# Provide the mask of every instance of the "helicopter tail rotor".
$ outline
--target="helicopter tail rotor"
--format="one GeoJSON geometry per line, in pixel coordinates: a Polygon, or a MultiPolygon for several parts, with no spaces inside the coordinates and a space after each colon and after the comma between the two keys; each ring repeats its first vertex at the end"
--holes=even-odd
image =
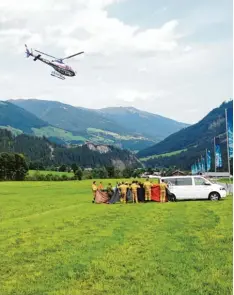
{"type": "Polygon", "coordinates": [[[32,51],[30,54],[30,52],[26,44],[25,43],[26,53],[25,51],[26,55],[27,58],[32,55],[32,51]]]}

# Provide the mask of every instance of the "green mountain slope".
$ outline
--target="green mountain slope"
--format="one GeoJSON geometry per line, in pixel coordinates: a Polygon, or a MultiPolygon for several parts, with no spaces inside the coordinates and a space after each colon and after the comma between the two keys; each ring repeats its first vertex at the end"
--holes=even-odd
{"type": "Polygon", "coordinates": [[[36,128],[40,128],[45,127],[50,125],[34,115],[30,113],[24,109],[13,104],[9,102],[6,102],[0,101],[0,126],[10,126],[14,128],[30,134],[34,133],[33,132],[31,128],[33,127],[36,128]]]}
{"type": "MultiPolygon", "coordinates": [[[[18,106],[10,102],[0,102],[0,128],[8,129],[17,135],[22,133],[31,134],[38,136],[43,136],[56,143],[64,145],[77,145],[85,143],[87,141],[91,141],[97,144],[108,144],[118,146],[118,147],[133,150],[139,150],[147,147],[155,143],[154,141],[141,137],[132,135],[124,134],[122,127],[118,127],[115,123],[111,124],[108,120],[104,118],[104,121],[100,123],[99,119],[103,117],[95,113],[91,115],[89,113],[89,117],[97,120],[97,126],[102,126],[103,122],[113,130],[120,130],[120,132],[116,132],[93,128],[84,129],[80,127],[72,127],[77,131],[71,130],[67,130],[46,122],[29,111],[18,106]]],[[[53,109],[57,114],[61,121],[66,123],[65,112],[60,119],[58,109],[53,109]]],[[[35,112],[38,116],[38,110],[40,109],[40,105],[36,105],[35,112]]],[[[80,123],[81,119],[77,114],[78,121],[74,124],[80,123]]],[[[65,125],[67,128],[73,121],[65,125]]],[[[49,116],[51,117],[52,109],[49,116]]],[[[75,122],[75,117],[73,117],[74,122],[75,122]]],[[[57,124],[59,126],[64,124],[57,124]]]]}
{"type": "Polygon", "coordinates": [[[24,109],[9,102],[0,101],[0,129],[7,129],[16,135],[24,133],[26,134],[35,135],[43,137],[44,136],[58,143],[65,144],[74,142],[79,144],[84,143],[87,139],[81,135],[83,134],[78,135],[74,135],[72,132],[61,129],[50,125],[46,122],[40,119],[33,114],[24,109]]]}
{"type": "Polygon", "coordinates": [[[171,134],[176,132],[190,125],[183,123],[154,114],[148,112],[142,111],[132,107],[112,107],[110,108],[105,108],[98,111],[106,117],[113,120],[117,123],[122,126],[128,126],[128,129],[132,132],[143,135],[146,137],[151,138],[158,142],[164,139],[171,134]]]}
{"type": "Polygon", "coordinates": [[[25,100],[18,99],[20,100],[12,100],[11,102],[21,107],[35,115],[39,118],[49,123],[50,124],[59,128],[75,132],[82,132],[86,130],[91,127],[119,133],[119,134],[123,134],[127,131],[123,127],[108,119],[94,111],[88,109],[75,107],[55,101],[48,101],[44,100],[30,99],[25,100]]]}
{"type": "MultiPolygon", "coordinates": [[[[59,143],[71,143],[73,144],[80,143],[79,139],[77,142],[76,136],[82,137],[84,140],[91,141],[98,144],[111,144],[122,148],[126,148],[135,151],[148,147],[156,143],[156,141],[143,136],[136,135],[135,132],[130,131],[123,126],[120,125],[110,118],[107,118],[102,114],[97,111],[83,108],[74,107],[69,105],[54,101],[39,100],[33,99],[23,100],[10,100],[14,104],[21,107],[35,115],[49,124],[60,129],[70,131],[75,138],[68,140],[59,137],[62,141],[59,140],[57,136],[52,136],[50,131],[50,139],[59,143]]],[[[39,135],[38,131],[35,135],[39,135]]]]}
{"type": "Polygon", "coordinates": [[[220,107],[213,109],[210,113],[197,123],[169,136],[161,142],[149,148],[140,151],[137,155],[140,158],[144,158],[144,163],[149,166],[163,166],[167,167],[175,165],[184,169],[190,169],[190,166],[200,157],[202,152],[204,154],[206,148],[210,149],[213,153],[213,140],[215,136],[220,136],[221,141],[221,145],[224,161],[224,169],[227,169],[226,135],[225,108],[233,108],[233,100],[228,102],[224,102],[220,107]],[[164,156],[170,152],[171,156],[164,156]]]}
{"type": "Polygon", "coordinates": [[[96,145],[89,143],[73,148],[63,147],[59,145],[52,143],[48,139],[23,134],[15,136],[8,130],[0,129],[0,152],[15,152],[24,154],[31,163],[38,162],[46,166],[55,165],[60,165],[64,164],[69,165],[76,162],[79,166],[88,167],[116,166],[116,168],[123,169],[126,167],[141,167],[141,164],[133,154],[126,150],[122,150],[112,146],[102,145],[96,145]]]}

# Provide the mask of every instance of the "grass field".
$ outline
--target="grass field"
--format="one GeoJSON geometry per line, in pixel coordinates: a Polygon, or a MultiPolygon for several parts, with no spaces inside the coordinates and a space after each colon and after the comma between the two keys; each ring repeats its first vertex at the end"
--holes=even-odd
{"type": "Polygon", "coordinates": [[[231,178],[222,178],[215,180],[222,183],[233,184],[233,179],[231,178]]]}
{"type": "Polygon", "coordinates": [[[43,137],[41,136],[50,137],[56,137],[65,141],[76,141],[85,142],[86,138],[82,137],[84,136],[79,136],[73,135],[73,133],[56,127],[48,126],[46,127],[36,128],[32,128],[33,131],[36,136],[43,137]]]}
{"type": "Polygon", "coordinates": [[[177,155],[183,152],[183,151],[187,151],[187,149],[184,149],[180,150],[167,153],[162,154],[154,155],[148,157],[142,158],[139,159],[144,162],[145,161],[146,161],[157,158],[162,157],[169,157],[175,155],[177,155]]]}
{"type": "Polygon", "coordinates": [[[41,170],[37,172],[36,170],[29,170],[28,175],[32,176],[36,173],[39,173],[44,175],[51,174],[60,176],[64,175],[72,177],[73,175],[74,177],[74,173],[72,172],[67,172],[51,171],[43,171],[41,170]]]}
{"type": "Polygon", "coordinates": [[[198,201],[168,203],[97,205],[91,203],[90,185],[92,181],[71,182],[8,182],[0,183],[0,222],[0,295],[72,295],[81,294],[100,295],[105,294],[112,295],[177,295],[232,294],[232,196],[218,202],[198,201]]]}

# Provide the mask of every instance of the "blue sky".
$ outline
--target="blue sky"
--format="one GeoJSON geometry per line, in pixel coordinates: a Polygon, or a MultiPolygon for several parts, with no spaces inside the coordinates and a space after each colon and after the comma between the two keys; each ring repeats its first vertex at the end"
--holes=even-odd
{"type": "MultiPolygon", "coordinates": [[[[228,0],[198,0],[194,1],[184,0],[150,0],[146,1],[136,0],[129,0],[127,1],[121,1],[110,6],[108,9],[110,16],[119,18],[122,21],[131,24],[136,24],[145,28],[155,26],[160,26],[172,19],[177,19],[188,24],[189,21],[192,27],[195,27],[199,24],[204,24],[203,28],[211,29],[212,32],[216,29],[208,26],[215,24],[221,24],[223,27],[222,33],[231,32],[232,26],[231,27],[232,19],[232,1],[228,0]]],[[[209,31],[204,31],[203,33],[208,36],[209,31]]]]}
{"type": "Polygon", "coordinates": [[[4,57],[0,70],[1,79],[0,83],[2,99],[23,98],[32,98],[56,100],[77,106],[96,108],[111,106],[131,106],[189,123],[195,123],[215,107],[232,96],[232,1],[204,0],[191,1],[187,0],[142,1],[137,0],[43,0],[36,2],[28,0],[1,0],[0,5],[0,54],[4,57]],[[60,56],[84,50],[84,55],[69,61],[69,65],[77,70],[79,76],[61,81],[50,76],[51,69],[23,57],[24,43],[53,55],[60,56]]]}

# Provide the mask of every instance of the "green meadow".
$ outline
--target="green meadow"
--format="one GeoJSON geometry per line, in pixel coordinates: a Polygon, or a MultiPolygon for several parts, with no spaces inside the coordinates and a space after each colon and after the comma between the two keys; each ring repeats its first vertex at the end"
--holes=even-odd
{"type": "Polygon", "coordinates": [[[61,176],[63,175],[70,176],[70,177],[74,176],[74,174],[71,170],[71,172],[67,172],[51,171],[45,171],[39,170],[41,171],[37,170],[39,171],[33,170],[29,170],[28,173],[29,176],[32,176],[38,173],[44,175],[50,174],[55,175],[61,176]]]}
{"type": "Polygon", "coordinates": [[[222,178],[220,179],[215,180],[222,183],[233,184],[233,178],[222,178]]]}
{"type": "Polygon", "coordinates": [[[181,150],[175,151],[162,154],[154,155],[147,157],[139,159],[144,162],[145,161],[161,157],[169,157],[175,155],[177,155],[185,151],[187,151],[187,149],[183,149],[181,150]]]}
{"type": "Polygon", "coordinates": [[[218,202],[204,201],[192,201],[158,204],[160,203],[97,205],[92,203],[91,180],[87,181],[47,182],[4,182],[0,183],[0,283],[0,295],[101,295],[105,294],[110,295],[177,295],[232,294],[232,195],[218,202]]]}

